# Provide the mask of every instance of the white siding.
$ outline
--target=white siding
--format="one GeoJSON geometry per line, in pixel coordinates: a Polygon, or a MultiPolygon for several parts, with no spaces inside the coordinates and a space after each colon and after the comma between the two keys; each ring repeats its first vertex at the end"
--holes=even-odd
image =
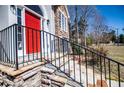
{"type": "Polygon", "coordinates": [[[10,5],[8,6],[9,8],[8,9],[9,21],[9,26],[17,23],[17,14],[14,14],[10,9],[10,5]]]}
{"type": "MultiPolygon", "coordinates": [[[[0,6],[0,30],[5,28],[9,26],[17,23],[17,14],[14,14],[10,9],[10,5],[3,5],[5,6],[0,6]]],[[[53,34],[55,34],[55,26],[54,13],[52,9],[52,6],[48,5],[41,5],[40,8],[41,8],[43,12],[44,18],[49,20],[49,24],[47,24],[47,20],[45,20],[44,25],[45,30],[44,28],[44,30],[53,34]]],[[[42,49],[43,51],[41,52],[45,52],[45,53],[50,55],[51,51],[50,53],[50,48],[51,46],[53,50],[55,48],[52,46],[54,42],[51,42],[54,41],[54,37],[52,35],[51,37],[51,41],[49,35],[49,33],[47,38],[45,34],[45,38],[44,36],[45,40],[44,38],[45,45],[45,49],[42,49]]],[[[14,59],[14,55],[15,55],[13,51],[15,50],[15,45],[12,44],[15,42],[15,41],[11,41],[9,42],[10,44],[8,47],[10,51],[10,53],[12,52],[12,54],[9,54],[8,52],[7,54],[12,56],[12,57],[11,61],[12,60],[14,59]]],[[[23,24],[21,25],[25,25],[25,13],[23,8],[22,13],[22,18],[23,16],[22,21],[23,24]]],[[[12,37],[12,40],[13,40],[13,37],[15,36],[11,36],[8,38],[10,38],[9,40],[11,40],[12,37]]],[[[11,30],[9,34],[12,34],[13,35],[12,31],[11,30]]],[[[26,49],[26,48],[27,47],[23,48],[26,49]]],[[[42,40],[43,42],[43,37],[42,40]]],[[[2,44],[4,45],[6,44],[2,44]]],[[[3,46],[5,47],[7,46],[3,46]]],[[[41,47],[43,48],[43,46],[41,47]]],[[[25,52],[24,54],[26,54],[25,52]]]]}
{"type": "Polygon", "coordinates": [[[8,6],[6,5],[1,5],[0,8],[0,30],[4,29],[5,28],[9,25],[8,18],[8,6]]]}

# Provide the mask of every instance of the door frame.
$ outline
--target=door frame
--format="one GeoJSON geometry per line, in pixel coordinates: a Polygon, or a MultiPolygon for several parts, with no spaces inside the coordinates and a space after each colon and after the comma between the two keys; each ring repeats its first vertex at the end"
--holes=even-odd
{"type": "MultiPolygon", "coordinates": [[[[21,6],[21,7],[22,21],[21,19],[22,23],[22,25],[26,26],[24,25],[26,25],[25,22],[25,15],[26,11],[30,12],[35,15],[39,17],[40,19],[40,28],[41,26],[40,31],[43,27],[44,29],[42,22],[42,20],[48,20],[46,19],[45,18],[34,11],[25,6],[21,6]],[[22,7],[23,7],[23,8],[22,9],[22,7]]],[[[25,31],[26,33],[25,28],[23,33],[24,35],[23,34],[24,38],[24,55],[23,52],[23,47],[22,50],[19,50],[19,47],[18,50],[18,57],[26,56],[27,55],[26,52],[26,35],[25,31]]],[[[17,8],[20,8],[20,6],[17,6],[17,8]]],[[[18,23],[18,22],[17,21],[17,23],[18,23]]],[[[23,45],[23,44],[22,43],[22,45],[23,45]]]]}

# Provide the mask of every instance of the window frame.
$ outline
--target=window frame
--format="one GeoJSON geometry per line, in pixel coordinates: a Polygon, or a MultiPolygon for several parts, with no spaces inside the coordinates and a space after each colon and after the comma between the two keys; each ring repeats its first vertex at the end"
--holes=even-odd
{"type": "Polygon", "coordinates": [[[67,18],[62,11],[59,11],[59,22],[60,26],[59,24],[61,31],[62,31],[66,32],[67,30],[67,18]]]}
{"type": "Polygon", "coordinates": [[[21,25],[22,25],[22,10],[20,8],[17,7],[17,23],[20,27],[18,27],[18,32],[17,33],[18,35],[17,36],[18,36],[17,41],[18,41],[18,50],[22,50],[22,28],[21,28],[21,25]],[[20,47],[20,44],[21,44],[21,47],[20,47]],[[19,16],[18,14],[20,14],[19,16]],[[20,13],[19,13],[20,12],[20,13]],[[20,21],[20,22],[19,22],[20,21]],[[20,30],[20,31],[19,30],[20,30]]]}

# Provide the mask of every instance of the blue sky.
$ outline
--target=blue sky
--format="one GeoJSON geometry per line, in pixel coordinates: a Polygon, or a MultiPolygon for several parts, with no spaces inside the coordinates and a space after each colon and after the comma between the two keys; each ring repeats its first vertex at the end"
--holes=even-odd
{"type": "Polygon", "coordinates": [[[101,5],[103,6],[100,5],[98,6],[96,6],[100,13],[106,18],[107,22],[108,25],[111,26],[112,26],[119,29],[119,34],[122,33],[124,33],[122,30],[123,27],[124,29],[124,6],[116,5],[114,6],[113,4],[112,6],[108,5],[101,5]]]}
{"type": "MultiPolygon", "coordinates": [[[[124,29],[124,5],[96,5],[97,10],[101,13],[100,14],[104,16],[106,20],[106,24],[109,26],[111,26],[115,28],[118,28],[119,32],[119,34],[124,33],[122,30],[123,27],[124,29]]],[[[70,6],[68,6],[70,17],[72,22],[74,20],[75,16],[75,11],[74,7],[70,6]]],[[[81,9],[79,5],[78,8],[78,16],[79,18],[81,14],[80,9],[81,9]]]]}

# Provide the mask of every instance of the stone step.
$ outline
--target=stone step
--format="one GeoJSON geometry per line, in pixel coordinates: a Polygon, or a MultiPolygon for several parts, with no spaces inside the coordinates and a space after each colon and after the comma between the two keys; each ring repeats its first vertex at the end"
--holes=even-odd
{"type": "Polygon", "coordinates": [[[55,81],[51,81],[51,85],[55,85],[59,87],[63,87],[65,84],[60,83],[55,81]]]}
{"type": "Polygon", "coordinates": [[[67,82],[67,79],[59,76],[53,75],[47,75],[48,79],[50,79],[50,80],[58,82],[64,84],[67,82]]]}
{"type": "MultiPolygon", "coordinates": [[[[45,67],[48,69],[53,69],[54,71],[54,73],[50,75],[49,73],[42,73],[43,75],[43,77],[47,77],[47,79],[51,79],[50,80],[55,82],[56,83],[60,84],[62,85],[58,85],[61,86],[65,87],[63,86],[67,87],[65,86],[73,87],[82,87],[82,86],[69,78],[66,74],[61,72],[60,70],[56,70],[56,67],[52,66],[54,65],[49,64],[45,64],[45,67]],[[52,76],[52,80],[51,78],[52,76]],[[64,83],[63,81],[64,79],[64,83]],[[49,76],[50,76],[50,77],[49,78],[49,76]],[[57,78],[57,79],[56,80],[56,78],[57,78]],[[60,78],[60,79],[59,80],[59,78],[60,78]]],[[[53,85],[51,86],[59,86],[55,84],[53,85]]],[[[52,83],[51,82],[51,84],[52,84],[52,83]]]]}
{"type": "Polygon", "coordinates": [[[67,84],[66,85],[65,83],[64,87],[75,87],[67,84]]]}
{"type": "Polygon", "coordinates": [[[32,70],[25,74],[26,75],[21,75],[24,80],[28,79],[29,78],[38,73],[39,69],[35,69],[37,70],[32,70]]]}
{"type": "Polygon", "coordinates": [[[55,70],[57,70],[57,68],[52,64],[48,64],[50,63],[46,64],[45,63],[45,67],[55,70]]]}
{"type": "Polygon", "coordinates": [[[41,67],[40,71],[41,69],[41,72],[45,73],[49,73],[50,74],[54,73],[55,70],[51,69],[47,67],[41,67]]]}
{"type": "Polygon", "coordinates": [[[60,87],[54,84],[52,84],[51,87],[60,87]]]}
{"type": "Polygon", "coordinates": [[[50,85],[51,83],[52,82],[48,79],[46,79],[42,78],[41,81],[42,84],[50,85]]]}
{"type": "Polygon", "coordinates": [[[83,87],[81,85],[74,81],[70,79],[69,78],[66,84],[67,85],[71,86],[72,87],[83,87]]]}
{"type": "Polygon", "coordinates": [[[41,84],[41,87],[50,87],[50,86],[45,84],[41,84]]]}

